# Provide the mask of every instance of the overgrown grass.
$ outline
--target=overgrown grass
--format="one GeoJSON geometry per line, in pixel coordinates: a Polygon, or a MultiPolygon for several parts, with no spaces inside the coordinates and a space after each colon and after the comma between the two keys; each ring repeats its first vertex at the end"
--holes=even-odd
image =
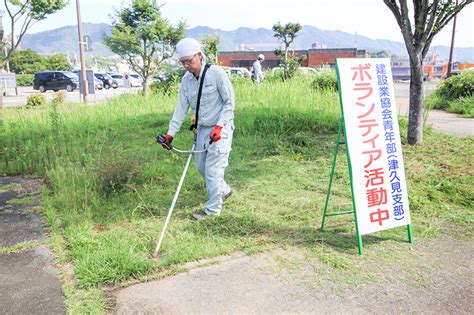
{"type": "MultiPolygon", "coordinates": [[[[321,260],[336,268],[347,268],[345,259],[333,255],[355,254],[357,249],[352,216],[329,217],[325,233],[319,231],[339,119],[339,107],[336,93],[313,90],[310,79],[296,78],[287,82],[268,82],[256,88],[249,80],[236,80],[234,84],[236,95],[235,138],[226,177],[236,192],[225,204],[222,216],[198,222],[190,221],[190,215],[203,207],[206,196],[203,182],[194,167],[190,168],[162,248],[163,258],[156,262],[147,258],[153,250],[184,165],[185,160],[162,149],[154,140],[155,133],[165,132],[176,101],[176,95],[152,96],[124,95],[99,106],[67,104],[38,108],[3,111],[2,138],[5,142],[0,170],[3,175],[26,174],[46,177],[49,185],[44,193],[46,218],[51,227],[53,248],[60,264],[74,264],[77,287],[67,286],[72,310],[104,307],[103,299],[87,299],[100,288],[165,270],[173,270],[184,262],[241,251],[255,252],[274,246],[296,245],[316,250],[321,260]],[[82,292],[84,306],[78,305],[74,288],[82,292]]],[[[473,211],[473,138],[460,139],[433,133],[427,128],[422,146],[405,146],[404,151],[414,232],[415,237],[455,233],[459,235],[472,235],[473,211]]],[[[339,153],[330,202],[331,208],[343,210],[351,209],[349,181],[343,147],[339,153]]],[[[365,245],[370,247],[386,240],[406,240],[406,229],[395,229],[363,237],[365,245]]],[[[184,127],[173,143],[180,148],[189,148],[192,136],[184,127]]],[[[406,121],[401,121],[401,129],[406,131],[406,121]]]]}

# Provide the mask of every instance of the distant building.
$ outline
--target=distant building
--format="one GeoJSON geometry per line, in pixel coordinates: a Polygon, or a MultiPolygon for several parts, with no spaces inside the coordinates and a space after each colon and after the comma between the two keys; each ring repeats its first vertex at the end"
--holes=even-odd
{"type": "MultiPolygon", "coordinates": [[[[360,58],[367,57],[366,51],[355,48],[326,48],[322,49],[296,50],[291,50],[291,52],[298,56],[306,55],[306,59],[302,62],[301,66],[314,68],[324,66],[329,66],[334,67],[336,58],[360,58]]],[[[228,51],[220,52],[218,57],[219,65],[231,67],[251,67],[258,54],[263,54],[265,57],[265,61],[261,64],[264,69],[272,68],[280,66],[281,57],[276,55],[271,51],[256,50],[254,51],[228,51]]]]}

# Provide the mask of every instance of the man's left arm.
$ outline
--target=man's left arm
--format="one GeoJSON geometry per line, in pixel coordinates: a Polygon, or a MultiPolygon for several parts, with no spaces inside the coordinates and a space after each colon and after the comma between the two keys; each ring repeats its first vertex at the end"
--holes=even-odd
{"type": "Polygon", "coordinates": [[[222,69],[219,69],[218,74],[217,81],[217,85],[218,91],[223,101],[223,107],[216,125],[220,126],[224,126],[232,120],[234,119],[234,114],[235,100],[233,88],[229,78],[222,69]]]}

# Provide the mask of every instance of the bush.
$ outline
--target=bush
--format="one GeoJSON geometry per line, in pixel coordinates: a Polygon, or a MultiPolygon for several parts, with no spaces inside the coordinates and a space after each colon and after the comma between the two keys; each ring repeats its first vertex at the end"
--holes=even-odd
{"type": "Polygon", "coordinates": [[[463,73],[456,76],[453,76],[443,81],[436,93],[442,98],[446,100],[451,101],[458,99],[462,97],[469,97],[474,95],[474,71],[467,71],[463,73]]]}
{"type": "Polygon", "coordinates": [[[66,97],[66,92],[64,91],[59,91],[55,93],[54,92],[53,102],[58,105],[63,104],[66,97]]]}
{"type": "Polygon", "coordinates": [[[32,74],[16,74],[17,87],[18,86],[32,86],[33,84],[34,75],[32,74]]]}
{"type": "Polygon", "coordinates": [[[333,71],[326,71],[321,73],[316,76],[312,83],[312,87],[317,90],[323,90],[336,91],[338,90],[336,73],[333,71]]]}
{"type": "Polygon", "coordinates": [[[153,82],[150,86],[150,91],[151,89],[152,93],[159,94],[169,95],[173,94],[177,94],[179,87],[179,78],[175,78],[171,79],[162,81],[157,81],[153,82]]]}
{"type": "Polygon", "coordinates": [[[449,112],[458,113],[468,117],[474,117],[474,71],[468,71],[459,75],[450,77],[442,82],[437,90],[426,98],[424,105],[426,110],[428,111],[433,108],[436,109],[442,109],[449,112]]]}
{"type": "Polygon", "coordinates": [[[270,82],[272,83],[284,81],[284,74],[282,69],[278,69],[273,72],[271,71],[265,71],[264,74],[264,78],[265,82],[270,82]]]}
{"type": "Polygon", "coordinates": [[[449,102],[447,107],[448,111],[461,114],[462,115],[468,117],[474,117],[474,96],[470,96],[472,97],[462,97],[456,100],[452,101],[449,102]]]}
{"type": "Polygon", "coordinates": [[[99,163],[98,177],[99,183],[99,191],[107,195],[120,192],[125,190],[128,184],[137,182],[141,176],[141,172],[136,162],[137,159],[131,159],[128,157],[123,157],[109,156],[109,158],[99,163]]]}
{"type": "Polygon", "coordinates": [[[159,80],[155,81],[150,85],[150,89],[153,93],[169,95],[172,94],[177,94],[179,88],[179,84],[182,77],[186,71],[183,67],[174,67],[170,65],[164,64],[166,65],[161,65],[159,72],[159,80]]]}
{"type": "Polygon", "coordinates": [[[44,106],[46,103],[46,99],[45,95],[39,93],[35,93],[35,94],[28,96],[26,106],[29,107],[44,106]]]}

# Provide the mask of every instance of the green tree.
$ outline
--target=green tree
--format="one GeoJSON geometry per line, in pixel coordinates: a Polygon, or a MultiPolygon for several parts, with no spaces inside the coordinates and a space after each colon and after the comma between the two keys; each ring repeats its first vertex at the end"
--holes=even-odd
{"type": "Polygon", "coordinates": [[[37,52],[30,49],[24,50],[18,50],[14,52],[10,59],[10,68],[12,72],[19,74],[31,74],[35,72],[47,70],[46,59],[45,57],[39,55],[37,52]]]}
{"type": "Polygon", "coordinates": [[[464,7],[473,2],[473,0],[462,0],[454,2],[453,0],[413,0],[412,7],[414,12],[410,14],[407,0],[383,0],[386,5],[392,12],[401,30],[410,60],[411,75],[410,86],[410,96],[408,130],[408,143],[412,145],[422,143],[423,125],[423,60],[426,56],[428,52],[433,39],[451,20],[455,15],[461,11],[464,7]],[[413,15],[413,21],[409,18],[413,15]]]}
{"type": "Polygon", "coordinates": [[[67,57],[64,54],[55,54],[51,56],[46,60],[47,69],[50,70],[65,71],[73,69],[67,57]]]}
{"type": "Polygon", "coordinates": [[[134,70],[142,76],[143,80],[143,92],[145,95],[148,91],[148,80],[157,70],[162,62],[171,57],[178,41],[184,37],[184,32],[185,22],[179,22],[177,26],[172,26],[167,20],[162,17],[160,10],[161,6],[154,0],[133,0],[130,6],[122,8],[116,12],[116,16],[112,23],[112,34],[104,38],[105,44],[115,53],[119,55],[129,63],[134,70]]]}
{"type": "Polygon", "coordinates": [[[391,52],[386,50],[380,50],[382,51],[373,52],[370,54],[372,58],[390,58],[391,56],[391,52]]]}
{"type": "Polygon", "coordinates": [[[0,68],[4,68],[9,61],[12,55],[19,45],[25,33],[37,22],[43,20],[48,16],[60,10],[66,6],[69,0],[28,0],[24,1],[20,0],[4,0],[4,6],[11,20],[10,43],[7,44],[7,51],[6,55],[0,64],[0,68]],[[17,26],[21,25],[19,30],[17,33],[17,26]]]}
{"type": "Polygon", "coordinates": [[[277,37],[284,45],[284,51],[280,50],[275,50],[275,54],[283,57],[282,62],[284,66],[284,80],[288,79],[290,76],[290,69],[297,68],[299,64],[304,58],[298,62],[298,58],[293,54],[289,55],[289,46],[292,44],[296,37],[296,35],[303,27],[298,23],[289,23],[282,25],[279,21],[277,24],[273,25],[274,37],[277,37]]]}
{"type": "Polygon", "coordinates": [[[220,39],[219,35],[206,35],[201,38],[201,43],[203,44],[204,52],[207,58],[207,62],[211,64],[217,65],[218,63],[218,55],[220,48],[220,39]]]}

